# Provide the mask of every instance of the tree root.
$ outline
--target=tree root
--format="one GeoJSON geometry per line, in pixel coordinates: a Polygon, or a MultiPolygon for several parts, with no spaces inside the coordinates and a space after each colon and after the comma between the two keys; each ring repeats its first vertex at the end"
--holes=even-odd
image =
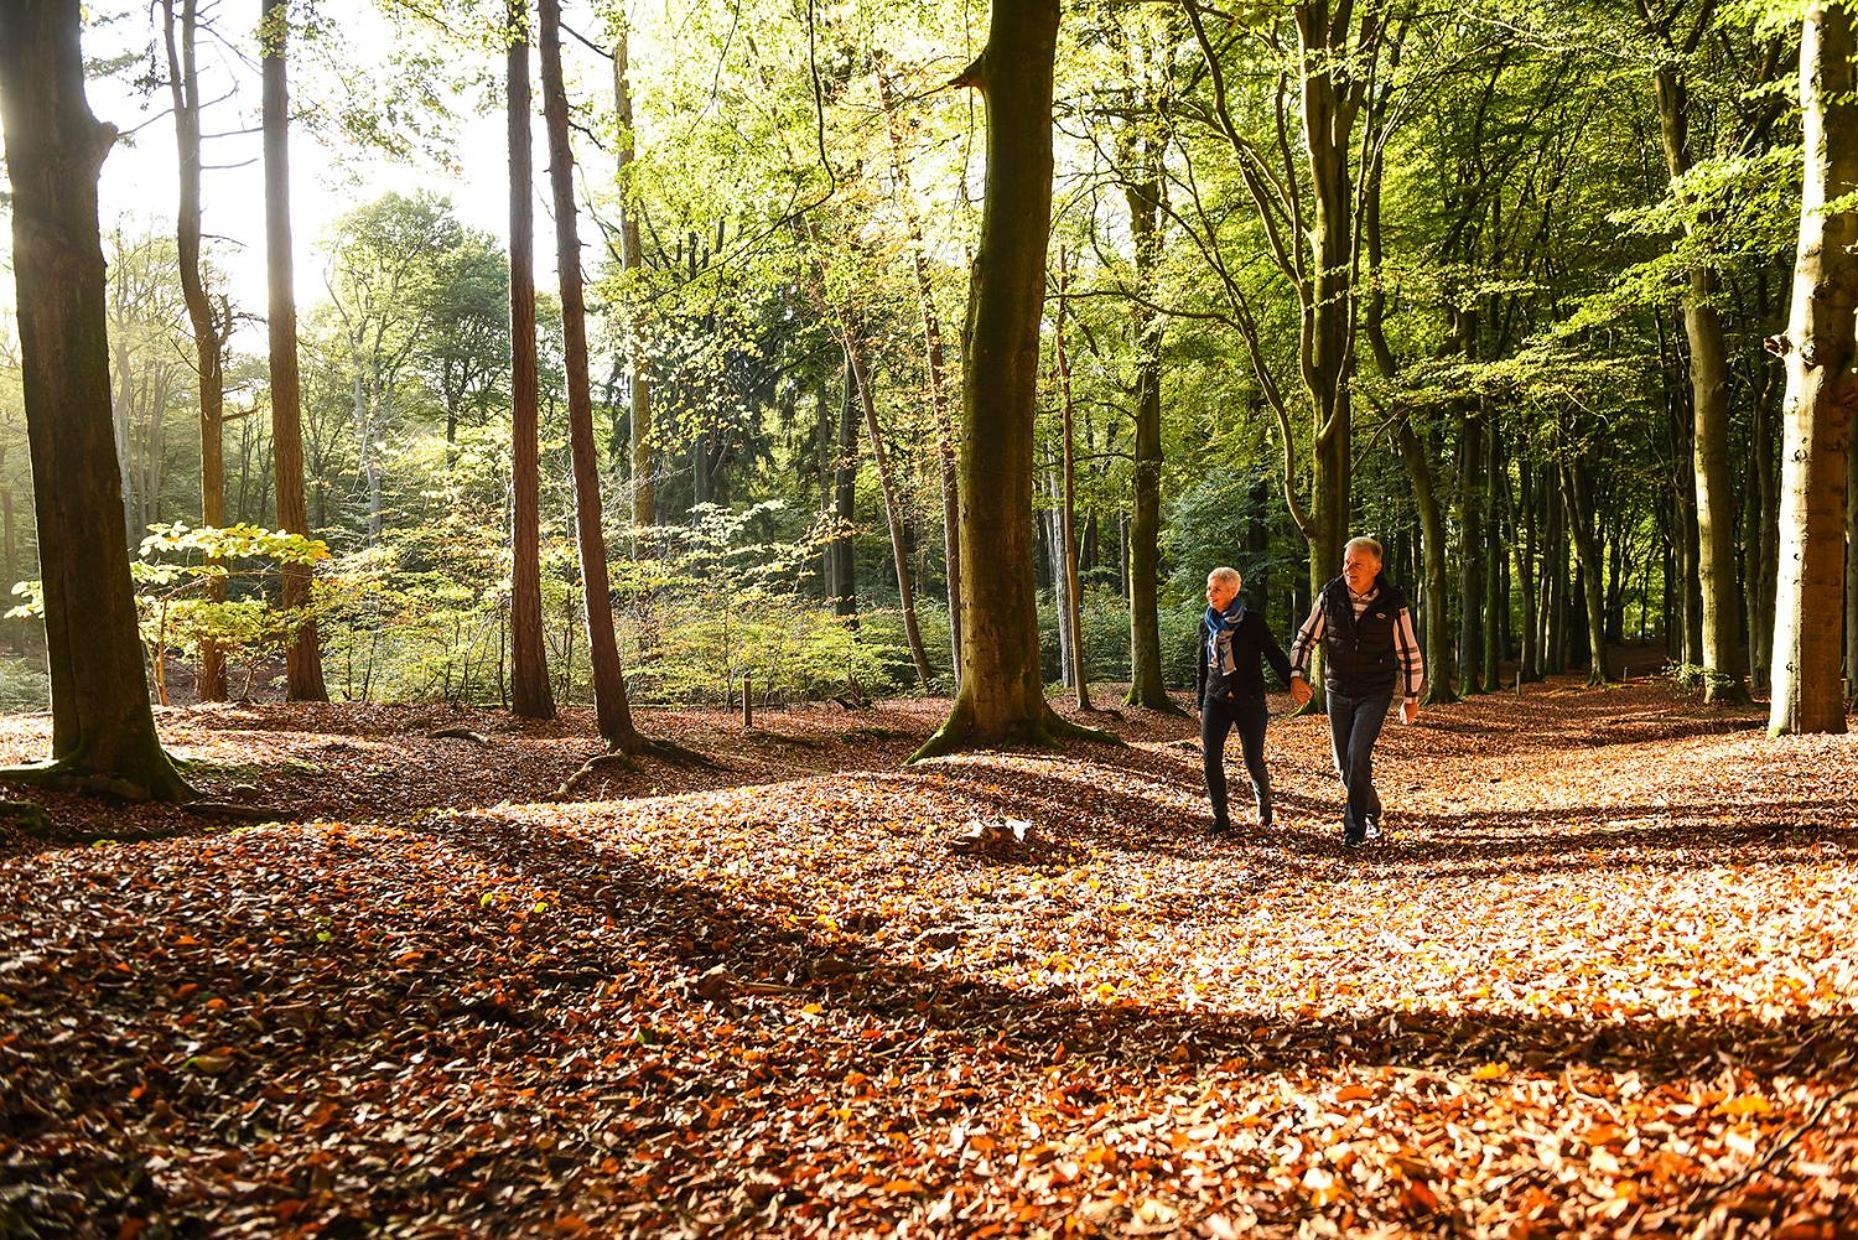
{"type": "Polygon", "coordinates": [[[483,734],[461,725],[438,728],[427,734],[431,737],[437,739],[459,739],[469,741],[476,744],[485,745],[489,743],[488,738],[483,734]]]}
{"type": "Polygon", "coordinates": [[[1004,746],[1024,746],[1036,748],[1054,748],[1060,739],[1079,739],[1121,746],[1125,743],[1112,732],[1083,725],[1065,718],[1046,704],[1039,719],[1020,725],[999,741],[992,744],[975,739],[972,710],[958,703],[948,720],[904,762],[908,765],[968,749],[1004,746]]]}
{"type": "Polygon", "coordinates": [[[154,800],[181,801],[194,797],[194,790],[174,772],[168,786],[157,791],[116,774],[93,770],[70,760],[60,759],[49,763],[7,767],[0,767],[0,780],[52,790],[106,796],[121,800],[139,802],[154,800]]]}
{"type": "Polygon", "coordinates": [[[1159,704],[1144,700],[1132,691],[1121,701],[1123,706],[1145,708],[1166,715],[1185,717],[1188,713],[1169,696],[1164,693],[1159,704]]]}
{"type": "Polygon", "coordinates": [[[724,770],[724,765],[699,752],[672,741],[642,738],[636,753],[614,748],[594,755],[546,798],[552,801],[570,800],[592,776],[603,770],[630,771],[638,769],[638,759],[650,757],[675,765],[710,770],[724,770]]]}
{"type": "Polygon", "coordinates": [[[187,812],[206,817],[245,821],[277,821],[289,816],[287,812],[275,806],[204,800],[183,802],[181,808],[187,812]]]}

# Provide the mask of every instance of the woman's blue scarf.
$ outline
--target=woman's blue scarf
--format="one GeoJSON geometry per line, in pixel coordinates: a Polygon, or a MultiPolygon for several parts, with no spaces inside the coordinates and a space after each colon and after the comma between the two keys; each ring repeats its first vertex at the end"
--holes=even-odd
{"type": "Polygon", "coordinates": [[[1231,634],[1236,631],[1245,614],[1245,603],[1242,597],[1236,597],[1223,613],[1209,605],[1204,616],[1208,632],[1207,656],[1210,675],[1217,677],[1230,674],[1236,667],[1231,650],[1231,634]]]}

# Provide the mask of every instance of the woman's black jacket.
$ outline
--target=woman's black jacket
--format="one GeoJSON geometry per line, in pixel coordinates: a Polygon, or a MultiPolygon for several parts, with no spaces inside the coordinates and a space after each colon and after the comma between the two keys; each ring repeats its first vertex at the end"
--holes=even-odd
{"type": "Polygon", "coordinates": [[[1197,629],[1194,684],[1196,704],[1203,704],[1211,697],[1242,701],[1263,700],[1266,690],[1261,663],[1267,659],[1282,682],[1288,686],[1291,670],[1289,660],[1270,630],[1262,612],[1247,608],[1232,638],[1234,670],[1223,676],[1210,673],[1208,658],[1209,627],[1203,614],[1197,629]]]}

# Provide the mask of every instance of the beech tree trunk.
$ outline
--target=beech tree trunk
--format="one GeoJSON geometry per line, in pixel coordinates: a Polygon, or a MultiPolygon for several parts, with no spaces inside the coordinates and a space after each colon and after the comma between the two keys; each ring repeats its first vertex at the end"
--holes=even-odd
{"type": "Polygon", "coordinates": [[[1840,673],[1847,462],[1854,411],[1858,409],[1858,376],[1854,375],[1854,315],[1858,307],[1858,210],[1827,211],[1827,206],[1858,191],[1858,91],[1852,14],[1842,7],[1818,1],[1809,6],[1803,24],[1800,77],[1805,169],[1792,309],[1786,336],[1775,344],[1786,355],[1787,379],[1782,455],[1779,574],[1773,652],[1770,733],[1841,733],[1847,729],[1840,673]]]}
{"type": "MultiPolygon", "coordinates": [[[[1701,604],[1700,630],[1705,700],[1745,701],[1747,697],[1745,661],[1741,645],[1736,593],[1733,496],[1728,471],[1728,401],[1726,347],[1720,317],[1714,305],[1718,279],[1714,268],[1699,266],[1689,272],[1690,291],[1682,312],[1689,351],[1692,425],[1691,441],[1698,539],[1696,564],[1701,604]]],[[[1687,90],[1677,67],[1666,65],[1654,73],[1654,87],[1667,166],[1674,182],[1689,172],[1687,90]]]]}
{"type": "Polygon", "coordinates": [[[827,546],[830,588],[836,615],[849,618],[855,628],[858,611],[857,604],[855,546],[852,529],[855,518],[856,476],[858,461],[857,426],[858,422],[857,383],[848,352],[845,361],[833,470],[833,514],[835,525],[832,539],[827,546]]]}
{"type": "Polygon", "coordinates": [[[941,467],[940,478],[953,681],[958,685],[961,677],[959,605],[961,576],[958,466],[954,431],[948,408],[945,352],[940,321],[935,306],[926,242],[911,193],[894,106],[894,96],[888,75],[880,72],[878,79],[880,99],[885,108],[894,179],[912,247],[912,264],[924,334],[927,384],[941,467]]]}
{"type": "Polygon", "coordinates": [[[548,674],[540,586],[539,549],[539,393],[534,276],[533,195],[530,62],[526,0],[509,0],[507,14],[511,43],[506,56],[506,102],[509,175],[512,447],[512,527],[511,684],[513,713],[526,718],[553,719],[557,714],[548,674]]]}
{"type": "Polygon", "coordinates": [[[1044,698],[1033,563],[1033,463],[1040,338],[1051,208],[1053,68],[1059,12],[1058,0],[994,0],[986,49],[959,80],[983,92],[987,115],[986,185],[979,244],[973,266],[965,337],[962,427],[960,454],[963,678],[949,718],[914,756],[917,760],[969,745],[1048,741],[1055,732],[1088,732],[1058,718],[1044,698]]]}
{"type": "Polygon", "coordinates": [[[598,728],[610,748],[628,754],[641,754],[648,746],[631,718],[614,626],[610,584],[602,521],[598,449],[594,436],[584,305],[568,111],[560,57],[560,0],[540,0],[540,50],[563,321],[571,455],[575,489],[575,515],[598,728]]]}
{"type": "MultiPolygon", "coordinates": [[[[263,152],[265,188],[269,364],[277,523],[284,531],[308,537],[300,408],[300,383],[295,304],[288,159],[287,0],[261,0],[263,152]]],[[[282,603],[294,626],[286,651],[287,698],[292,701],[327,701],[327,696],[313,611],[313,579],[310,565],[285,565],[281,571],[282,603]]]]}
{"type": "MultiPolygon", "coordinates": [[[[201,157],[200,108],[196,62],[196,0],[182,0],[177,43],[175,0],[162,0],[163,30],[177,143],[179,175],[179,204],[177,224],[177,257],[183,296],[195,343],[198,399],[200,412],[202,523],[211,528],[224,528],[223,357],[222,333],[201,274],[201,157]]],[[[217,644],[207,639],[201,646],[195,696],[201,701],[224,701],[227,695],[224,657],[217,644]]],[[[208,578],[206,600],[212,605],[226,601],[224,578],[208,578]]]]}
{"type": "Polygon", "coordinates": [[[1459,692],[1468,695],[1479,693],[1485,688],[1480,682],[1485,566],[1485,503],[1488,478],[1484,462],[1486,439],[1483,410],[1462,416],[1459,423],[1460,561],[1460,620],[1456,662],[1462,678],[1459,692]]]}
{"type": "Polygon", "coordinates": [[[1055,321],[1055,360],[1059,378],[1062,446],[1062,482],[1058,515],[1061,525],[1062,573],[1063,588],[1060,602],[1069,635],[1070,676],[1079,711],[1092,711],[1083,647],[1075,510],[1074,409],[1069,358],[1065,336],[1068,313],[1068,273],[1064,251],[1061,246],[1058,306],[1055,321]]]}
{"type": "Polygon", "coordinates": [[[181,800],[193,794],[160,744],[152,717],[126,546],[121,536],[123,496],[111,414],[104,262],[98,228],[97,179],[117,130],[94,119],[85,97],[79,0],[11,0],[0,6],[0,110],[12,197],[13,253],[27,430],[33,476],[53,718],[52,765],[10,772],[16,777],[72,779],[128,797],[181,800]]]}
{"type": "MultiPolygon", "coordinates": [[[[638,322],[628,322],[628,362],[630,374],[630,458],[632,478],[632,524],[641,529],[656,523],[651,383],[638,322]]],[[[629,72],[629,26],[622,15],[614,51],[614,79],[618,127],[617,177],[620,194],[621,268],[633,279],[643,266],[639,213],[630,174],[636,158],[636,142],[629,72]]]]}
{"type": "Polygon", "coordinates": [[[1579,564],[1581,591],[1585,605],[1584,617],[1590,657],[1588,687],[1600,687],[1612,682],[1605,644],[1604,606],[1604,569],[1602,551],[1595,526],[1593,506],[1586,466],[1578,462],[1563,464],[1562,473],[1569,528],[1579,564]]]}
{"type": "MultiPolygon", "coordinates": [[[[1132,338],[1136,347],[1134,461],[1129,553],[1130,686],[1123,703],[1179,714],[1179,709],[1168,696],[1162,679],[1158,608],[1158,588],[1162,454],[1161,346],[1166,322],[1142,300],[1132,304],[1132,338]]],[[[1136,285],[1143,299],[1152,298],[1160,255],[1160,161],[1151,137],[1140,144],[1138,181],[1125,186],[1125,198],[1130,214],[1136,285]]]]}
{"type": "Polygon", "coordinates": [[[921,688],[927,693],[932,677],[917,619],[913,584],[903,530],[901,509],[880,434],[871,382],[850,327],[841,320],[846,357],[859,395],[869,442],[882,493],[906,636],[921,688]]]}

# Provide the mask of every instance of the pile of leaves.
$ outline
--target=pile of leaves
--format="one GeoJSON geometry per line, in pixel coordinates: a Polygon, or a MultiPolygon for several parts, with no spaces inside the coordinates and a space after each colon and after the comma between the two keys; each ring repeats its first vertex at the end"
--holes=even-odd
{"type": "MultiPolygon", "coordinates": [[[[573,803],[546,799],[589,751],[589,719],[523,728],[494,713],[348,707],[223,707],[164,712],[163,731],[210,793],[276,804],[281,821],[229,828],[165,810],[42,797],[51,827],[6,836],[0,928],[0,1234],[407,1233],[438,1231],[1053,1234],[1845,1235],[1858,1213],[1858,745],[1845,738],[1765,739],[1754,714],[1687,705],[1659,682],[1592,694],[1562,683],[1440,710],[1386,734],[1378,764],[1390,835],[1361,853],[1342,850],[1324,721],[1277,719],[1269,733],[1281,826],[1210,840],[1189,723],[1142,712],[1112,723],[1129,745],[967,755],[901,768],[946,703],[772,711],[747,734],[719,711],[652,714],[649,726],[715,758],[717,769],[653,765],[604,773],[573,803]],[[950,851],[968,823],[1030,822],[1014,850],[950,851]]],[[[26,757],[44,745],[43,718],[12,718],[0,736],[0,756],[26,757]]]]}

